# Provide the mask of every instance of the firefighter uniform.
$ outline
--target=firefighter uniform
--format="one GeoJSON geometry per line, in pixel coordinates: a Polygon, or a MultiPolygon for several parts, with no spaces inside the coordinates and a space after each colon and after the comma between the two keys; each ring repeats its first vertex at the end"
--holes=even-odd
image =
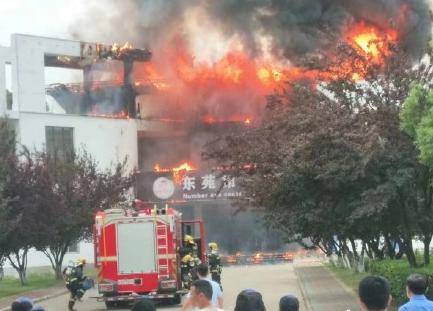
{"type": "Polygon", "coordinates": [[[83,270],[86,263],[85,259],[79,259],[76,264],[72,264],[63,270],[63,274],[66,286],[70,293],[70,298],[68,304],[68,310],[76,310],[72,307],[74,307],[76,301],[81,299],[85,293],[85,289],[83,287],[83,281],[87,279],[84,275],[83,270]]]}
{"type": "Polygon", "coordinates": [[[217,243],[213,242],[212,242],[208,244],[209,249],[209,253],[207,255],[207,259],[212,279],[213,280],[221,285],[221,278],[222,268],[220,256],[218,252],[218,247],[217,243]]]}
{"type": "Polygon", "coordinates": [[[189,235],[184,235],[184,242],[183,246],[179,249],[179,253],[181,260],[181,276],[183,287],[189,289],[192,282],[192,271],[195,267],[201,263],[200,259],[198,257],[198,249],[193,237],[189,235]]]}
{"type": "Polygon", "coordinates": [[[181,275],[182,283],[184,288],[189,289],[192,282],[192,275],[191,271],[195,266],[195,262],[193,257],[189,254],[186,254],[181,260],[181,275]]]}

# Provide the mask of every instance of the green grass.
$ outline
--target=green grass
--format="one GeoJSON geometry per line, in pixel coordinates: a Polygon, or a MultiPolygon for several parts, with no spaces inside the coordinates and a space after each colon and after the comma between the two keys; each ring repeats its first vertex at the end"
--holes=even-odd
{"type": "Polygon", "coordinates": [[[87,266],[86,264],[84,271],[84,275],[88,277],[88,278],[95,279],[97,278],[97,269],[92,265],[94,264],[88,264],[87,266]]]}
{"type": "Polygon", "coordinates": [[[366,272],[362,273],[357,273],[351,270],[340,267],[335,267],[337,266],[329,264],[325,266],[340,280],[347,286],[353,290],[355,292],[357,292],[359,282],[365,277],[369,275],[370,274],[366,272]]]}
{"type": "Polygon", "coordinates": [[[7,277],[0,281],[0,298],[2,298],[19,294],[38,289],[46,288],[62,284],[64,282],[61,280],[56,280],[53,274],[32,274],[28,276],[28,285],[24,286],[21,286],[19,279],[11,278],[12,277],[7,277]]]}

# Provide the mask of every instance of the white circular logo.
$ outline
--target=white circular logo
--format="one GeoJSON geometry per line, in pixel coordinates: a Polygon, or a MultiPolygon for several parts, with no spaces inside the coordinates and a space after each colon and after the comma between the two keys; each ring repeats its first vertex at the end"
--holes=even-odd
{"type": "Polygon", "coordinates": [[[153,191],[156,197],[160,199],[167,199],[171,197],[174,194],[175,188],[174,182],[165,177],[159,177],[154,181],[153,186],[153,191]]]}

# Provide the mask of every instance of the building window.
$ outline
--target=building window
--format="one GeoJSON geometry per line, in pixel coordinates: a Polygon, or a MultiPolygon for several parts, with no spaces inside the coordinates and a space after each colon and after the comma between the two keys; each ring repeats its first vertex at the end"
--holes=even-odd
{"type": "Polygon", "coordinates": [[[12,65],[7,63],[5,65],[5,77],[6,95],[5,93],[6,98],[6,102],[7,106],[6,106],[8,110],[12,110],[13,108],[13,103],[12,84],[12,65]]]}
{"type": "Polygon", "coordinates": [[[46,151],[51,157],[65,161],[69,161],[72,159],[74,151],[73,132],[73,128],[65,127],[61,127],[45,126],[46,138],[46,151]]]}
{"type": "Polygon", "coordinates": [[[69,246],[67,250],[67,253],[79,253],[79,243],[77,243],[79,242],[75,243],[69,246]]]}

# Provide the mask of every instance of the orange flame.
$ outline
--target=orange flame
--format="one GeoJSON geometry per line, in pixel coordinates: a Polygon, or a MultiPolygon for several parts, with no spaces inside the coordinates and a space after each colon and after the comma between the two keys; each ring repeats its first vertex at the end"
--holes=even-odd
{"type": "Polygon", "coordinates": [[[116,54],[120,54],[125,51],[133,49],[133,46],[128,42],[127,42],[122,46],[121,46],[116,43],[113,44],[111,48],[111,51],[116,54]]]}
{"type": "Polygon", "coordinates": [[[195,170],[194,166],[191,164],[187,162],[185,162],[175,167],[169,168],[168,168],[160,167],[162,166],[158,163],[157,162],[154,166],[154,171],[157,172],[178,172],[183,170],[188,171],[190,171],[195,170]]]}
{"type": "Polygon", "coordinates": [[[196,169],[192,165],[187,162],[185,162],[178,166],[173,168],[172,169],[173,172],[186,171],[191,171],[196,169]]]}
{"type": "Polygon", "coordinates": [[[129,115],[127,111],[123,110],[115,113],[106,113],[100,112],[96,109],[94,108],[88,115],[88,116],[95,117],[99,117],[115,119],[129,119],[129,115]]]}
{"type": "Polygon", "coordinates": [[[363,21],[351,27],[347,34],[347,38],[350,44],[358,51],[375,62],[381,64],[384,62],[385,57],[390,55],[391,51],[390,50],[391,45],[396,43],[397,39],[397,33],[394,29],[390,29],[382,31],[375,27],[366,25],[363,21]]]}
{"type": "Polygon", "coordinates": [[[253,118],[251,116],[235,115],[230,116],[225,118],[219,118],[212,115],[206,115],[200,118],[203,123],[209,124],[224,123],[228,122],[237,123],[242,123],[246,125],[251,125],[252,123],[253,118]]]}
{"type": "Polygon", "coordinates": [[[397,43],[398,35],[394,29],[380,29],[371,25],[367,25],[363,22],[359,22],[348,28],[344,36],[349,45],[357,52],[358,56],[359,57],[342,59],[337,66],[331,66],[328,72],[322,72],[321,76],[331,80],[335,79],[346,78],[356,81],[364,79],[369,71],[374,66],[378,66],[380,67],[384,65],[387,57],[391,55],[392,51],[392,46],[397,43]]]}
{"type": "MultiPolygon", "coordinates": [[[[187,48],[186,43],[182,39],[174,40],[173,45],[165,47],[160,53],[156,53],[152,62],[140,62],[134,63],[133,75],[135,88],[141,88],[145,91],[152,90],[151,95],[152,105],[163,107],[163,112],[158,112],[141,110],[143,118],[155,118],[161,120],[185,120],[187,113],[199,111],[202,123],[213,124],[221,122],[239,122],[248,126],[254,123],[252,117],[261,112],[255,108],[263,106],[265,96],[282,87],[288,82],[306,81],[314,84],[323,81],[342,79],[361,80],[365,78],[370,69],[383,65],[392,52],[392,47],[398,40],[398,32],[393,29],[383,29],[361,22],[349,25],[342,37],[353,49],[356,53],[355,57],[348,56],[341,59],[341,55],[328,55],[334,64],[324,69],[308,69],[289,65],[278,60],[270,58],[265,60],[252,57],[240,50],[231,50],[219,59],[213,62],[197,61],[187,48]],[[249,107],[245,107],[244,102],[247,102],[249,107]],[[203,103],[207,104],[203,110],[203,103]]],[[[121,54],[133,47],[127,43],[123,46],[113,45],[112,50],[117,54],[121,54]]],[[[406,13],[403,7],[401,13],[403,19],[406,13]]],[[[118,77],[121,82],[122,75],[118,77]]]]}
{"type": "Polygon", "coordinates": [[[180,184],[186,172],[196,170],[196,168],[191,164],[187,162],[185,162],[175,167],[169,168],[164,168],[158,163],[154,165],[154,171],[157,172],[172,172],[175,183],[180,184]]]}

